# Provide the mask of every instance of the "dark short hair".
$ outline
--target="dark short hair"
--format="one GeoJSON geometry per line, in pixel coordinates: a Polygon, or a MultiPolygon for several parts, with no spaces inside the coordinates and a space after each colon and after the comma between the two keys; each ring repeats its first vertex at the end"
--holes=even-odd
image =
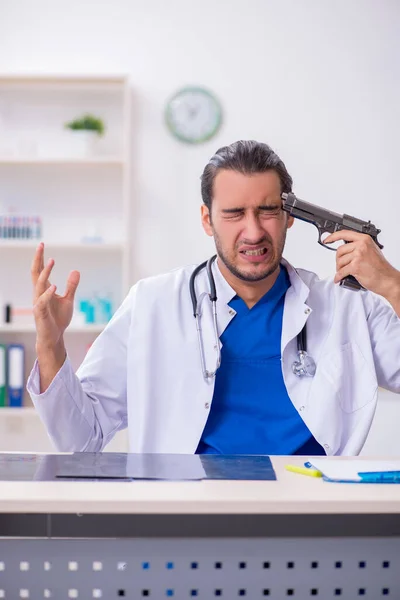
{"type": "Polygon", "coordinates": [[[248,175],[274,170],[278,174],[281,184],[281,192],[291,193],[293,181],[280,157],[266,144],[251,140],[240,140],[228,146],[221,147],[210,160],[204,169],[201,178],[201,191],[203,203],[211,210],[214,180],[218,172],[222,170],[233,170],[248,175]]]}

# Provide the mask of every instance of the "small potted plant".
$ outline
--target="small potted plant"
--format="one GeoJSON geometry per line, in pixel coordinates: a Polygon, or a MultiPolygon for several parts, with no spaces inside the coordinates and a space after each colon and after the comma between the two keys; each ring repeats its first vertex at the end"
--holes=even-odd
{"type": "Polygon", "coordinates": [[[68,142],[68,151],[75,157],[86,157],[90,156],[94,153],[95,139],[104,135],[105,129],[104,123],[101,118],[88,114],[86,114],[81,117],[66,123],[64,127],[72,132],[68,142]]]}

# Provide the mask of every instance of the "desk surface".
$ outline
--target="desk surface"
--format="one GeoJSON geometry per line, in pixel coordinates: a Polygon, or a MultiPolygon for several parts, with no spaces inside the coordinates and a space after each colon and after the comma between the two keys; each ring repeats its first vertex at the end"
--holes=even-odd
{"type": "Polygon", "coordinates": [[[343,514],[400,513],[400,485],[380,484],[338,484],[324,482],[320,479],[289,472],[284,469],[286,463],[303,465],[305,457],[271,457],[277,476],[277,481],[243,481],[143,482],[0,482],[0,513],[44,513],[145,514],[343,514]]]}

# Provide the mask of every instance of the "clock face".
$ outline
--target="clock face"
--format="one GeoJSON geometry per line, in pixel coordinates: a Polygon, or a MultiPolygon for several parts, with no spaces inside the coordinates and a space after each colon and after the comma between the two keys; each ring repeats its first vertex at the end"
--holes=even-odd
{"type": "Polygon", "coordinates": [[[213,137],[220,127],[222,120],[222,111],[221,106],[213,94],[203,88],[191,87],[187,87],[177,92],[169,101],[166,108],[166,121],[169,128],[173,135],[182,141],[193,144],[203,142],[213,137]]]}

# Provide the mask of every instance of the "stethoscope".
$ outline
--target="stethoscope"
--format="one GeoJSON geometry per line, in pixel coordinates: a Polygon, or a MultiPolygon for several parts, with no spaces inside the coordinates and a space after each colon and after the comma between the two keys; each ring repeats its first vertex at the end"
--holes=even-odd
{"type": "MultiPolygon", "coordinates": [[[[221,363],[221,349],[217,324],[217,297],[215,281],[212,271],[212,264],[218,256],[215,255],[195,268],[189,280],[189,287],[198,337],[199,350],[203,375],[206,380],[214,378],[221,363]],[[207,295],[212,305],[213,324],[215,339],[215,348],[217,353],[216,368],[212,371],[207,370],[200,323],[201,311],[201,303],[207,295]],[[195,281],[198,273],[205,268],[206,270],[210,289],[210,293],[206,292],[202,293],[199,299],[197,299],[195,288],[195,281]]],[[[316,364],[312,357],[307,354],[307,333],[306,322],[297,337],[297,349],[298,359],[292,365],[292,371],[298,378],[303,376],[314,377],[316,370],[316,364]]]]}

